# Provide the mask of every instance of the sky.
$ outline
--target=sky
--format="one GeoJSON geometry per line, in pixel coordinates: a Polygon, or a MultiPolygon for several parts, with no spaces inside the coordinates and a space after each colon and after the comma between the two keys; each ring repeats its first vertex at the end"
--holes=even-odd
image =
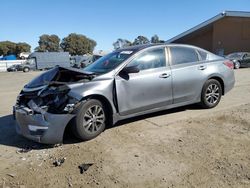
{"type": "Polygon", "coordinates": [[[226,10],[237,11],[250,11],[250,0],[122,0],[35,0],[1,0],[0,9],[0,16],[1,20],[0,27],[0,41],[26,42],[31,45],[33,50],[38,44],[39,37],[43,34],[57,34],[61,39],[72,33],[82,34],[97,41],[96,51],[100,50],[109,51],[113,49],[112,44],[119,38],[127,39],[133,41],[137,36],[142,35],[150,38],[156,34],[163,40],[167,40],[226,10]]]}

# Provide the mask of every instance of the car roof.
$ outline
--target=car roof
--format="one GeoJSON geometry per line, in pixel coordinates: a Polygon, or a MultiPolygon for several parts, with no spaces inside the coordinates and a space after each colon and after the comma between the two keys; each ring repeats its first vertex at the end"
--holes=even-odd
{"type": "Polygon", "coordinates": [[[118,51],[124,51],[125,50],[130,51],[128,50],[135,51],[139,51],[146,48],[153,46],[156,46],[156,44],[143,44],[141,45],[136,45],[122,48],[115,50],[118,51]]]}
{"type": "MultiPolygon", "coordinates": [[[[199,49],[201,48],[191,45],[184,44],[166,43],[158,43],[154,44],[148,44],[136,45],[123,48],[122,48],[115,50],[119,52],[120,51],[128,50],[127,51],[131,50],[132,51],[139,51],[150,47],[157,46],[165,46],[163,47],[178,46],[189,47],[199,49]]],[[[204,50],[203,48],[202,50],[204,50]]]]}

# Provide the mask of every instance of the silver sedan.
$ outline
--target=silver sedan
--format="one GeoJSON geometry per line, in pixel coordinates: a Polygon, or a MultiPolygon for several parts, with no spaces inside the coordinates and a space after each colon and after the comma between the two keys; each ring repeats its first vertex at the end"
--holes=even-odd
{"type": "Polygon", "coordinates": [[[221,97],[233,88],[235,82],[233,70],[234,66],[232,62],[228,60],[197,47],[187,45],[163,44],[158,45],[151,45],[135,46],[128,48],[117,50],[99,59],[95,62],[82,70],[70,68],[56,67],[42,74],[34,79],[23,88],[14,107],[14,115],[17,121],[17,132],[22,135],[28,138],[39,142],[51,144],[62,142],[64,132],[67,126],[70,126],[77,137],[83,140],[88,140],[94,138],[104,130],[107,125],[113,125],[118,121],[127,118],[186,105],[197,103],[203,108],[214,108],[220,101],[221,97]]]}

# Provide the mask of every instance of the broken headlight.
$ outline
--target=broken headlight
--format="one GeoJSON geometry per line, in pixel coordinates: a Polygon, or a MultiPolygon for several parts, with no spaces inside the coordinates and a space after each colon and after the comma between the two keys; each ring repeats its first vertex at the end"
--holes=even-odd
{"type": "Polygon", "coordinates": [[[73,111],[79,104],[79,101],[77,99],[70,97],[69,98],[68,102],[64,108],[64,111],[69,113],[73,111]]]}
{"type": "Polygon", "coordinates": [[[76,106],[76,105],[79,101],[68,95],[70,89],[67,85],[63,84],[52,84],[54,85],[49,85],[38,91],[34,92],[21,92],[17,100],[18,106],[28,107],[36,113],[40,113],[45,111],[51,113],[58,114],[69,113],[73,111],[76,106]]]}

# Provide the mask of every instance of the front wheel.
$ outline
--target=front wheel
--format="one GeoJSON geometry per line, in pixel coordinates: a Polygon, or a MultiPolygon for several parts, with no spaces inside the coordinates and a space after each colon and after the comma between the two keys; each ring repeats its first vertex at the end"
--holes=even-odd
{"type": "Polygon", "coordinates": [[[215,107],[220,101],[222,94],[222,88],[220,82],[214,79],[211,79],[206,81],[203,87],[201,95],[201,106],[206,109],[215,107]]]}
{"type": "Polygon", "coordinates": [[[24,67],[23,70],[23,72],[29,72],[30,69],[28,67],[24,67]]]}
{"type": "Polygon", "coordinates": [[[81,107],[77,113],[77,114],[73,127],[73,132],[76,136],[82,140],[89,140],[94,138],[100,134],[105,129],[106,117],[105,107],[103,105],[99,100],[94,99],[90,99],[85,102],[81,107]]]}

